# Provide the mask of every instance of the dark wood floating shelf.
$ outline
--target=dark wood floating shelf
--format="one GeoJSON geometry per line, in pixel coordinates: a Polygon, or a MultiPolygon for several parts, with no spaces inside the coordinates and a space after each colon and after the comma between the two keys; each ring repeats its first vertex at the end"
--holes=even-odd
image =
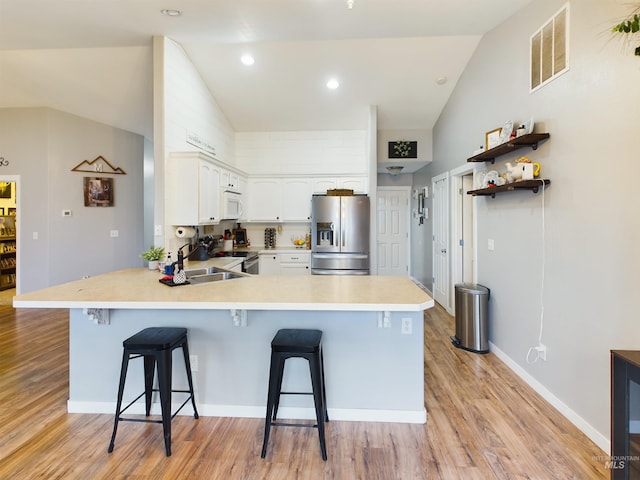
{"type": "Polygon", "coordinates": [[[475,196],[491,196],[493,199],[497,193],[519,190],[530,190],[534,193],[538,193],[539,187],[543,184],[548,185],[552,182],[548,179],[535,179],[533,180],[528,180],[516,182],[499,186],[468,191],[467,194],[475,196]]]}
{"type": "Polygon", "coordinates": [[[517,137],[484,152],[478,154],[472,157],[468,158],[467,162],[483,162],[490,161],[494,163],[496,157],[503,155],[524,147],[530,147],[534,150],[536,150],[539,142],[549,138],[551,134],[547,133],[532,133],[517,137]]]}

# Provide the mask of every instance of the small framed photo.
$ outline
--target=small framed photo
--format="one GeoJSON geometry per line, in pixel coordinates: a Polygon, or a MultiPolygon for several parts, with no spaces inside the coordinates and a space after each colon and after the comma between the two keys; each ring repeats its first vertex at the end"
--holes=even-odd
{"type": "Polygon", "coordinates": [[[0,208],[0,216],[4,216],[5,214],[5,209],[1,207],[0,208]]]}
{"type": "Polygon", "coordinates": [[[88,177],[84,177],[84,205],[90,207],[109,207],[114,205],[113,184],[113,178],[88,177]]]}
{"type": "Polygon", "coordinates": [[[500,139],[502,128],[498,128],[493,130],[486,132],[485,137],[485,151],[486,151],[499,145],[500,143],[500,139]]]}
{"type": "Polygon", "coordinates": [[[16,208],[9,207],[8,210],[8,215],[12,216],[16,216],[16,208]]]}
{"type": "Polygon", "coordinates": [[[5,198],[10,199],[12,196],[11,182],[0,182],[0,198],[5,198]]]}

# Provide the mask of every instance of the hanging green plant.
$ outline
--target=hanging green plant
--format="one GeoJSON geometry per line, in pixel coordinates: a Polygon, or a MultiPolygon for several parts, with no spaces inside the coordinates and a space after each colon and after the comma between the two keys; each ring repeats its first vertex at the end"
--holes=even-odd
{"type": "MultiPolygon", "coordinates": [[[[640,8],[639,6],[630,18],[628,18],[622,22],[616,25],[612,29],[612,33],[619,33],[627,35],[632,35],[637,34],[640,30],[640,16],[638,12],[640,8]]],[[[640,56],[640,46],[635,48],[634,53],[636,56],[640,56]]]]}

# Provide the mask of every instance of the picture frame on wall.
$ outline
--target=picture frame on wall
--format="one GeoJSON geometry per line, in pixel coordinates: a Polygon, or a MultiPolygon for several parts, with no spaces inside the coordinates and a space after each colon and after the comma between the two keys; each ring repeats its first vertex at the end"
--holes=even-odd
{"type": "Polygon", "coordinates": [[[12,188],[11,187],[12,183],[10,182],[0,182],[0,198],[4,198],[8,199],[12,198],[11,192],[12,188]]]}
{"type": "Polygon", "coordinates": [[[85,207],[110,207],[114,205],[113,178],[89,177],[84,177],[83,187],[84,203],[85,207]]]}
{"type": "Polygon", "coordinates": [[[401,140],[395,141],[388,142],[388,158],[391,159],[403,158],[416,159],[417,157],[417,141],[410,141],[401,140]]]}

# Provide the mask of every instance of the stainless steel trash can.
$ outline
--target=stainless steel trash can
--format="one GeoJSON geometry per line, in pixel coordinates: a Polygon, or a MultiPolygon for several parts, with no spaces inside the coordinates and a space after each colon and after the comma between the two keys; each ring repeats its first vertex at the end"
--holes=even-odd
{"type": "Polygon", "coordinates": [[[476,353],[488,353],[488,303],[490,291],[487,287],[481,285],[469,283],[455,284],[455,336],[450,338],[455,346],[476,353]]]}

